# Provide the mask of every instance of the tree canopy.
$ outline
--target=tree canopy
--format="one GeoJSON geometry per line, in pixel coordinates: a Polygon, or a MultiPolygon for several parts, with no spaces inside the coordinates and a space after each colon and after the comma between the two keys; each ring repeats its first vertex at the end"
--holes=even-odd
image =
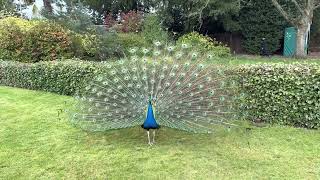
{"type": "MultiPolygon", "coordinates": [[[[115,0],[82,0],[83,4],[88,6],[92,11],[97,23],[101,23],[103,17],[106,13],[110,13],[126,12],[130,10],[137,10],[147,12],[156,12],[163,17],[163,23],[167,26],[169,30],[177,32],[187,32],[195,30],[205,32],[208,27],[212,26],[212,24],[219,24],[229,31],[235,31],[240,29],[239,24],[233,19],[238,15],[240,8],[239,0],[227,0],[223,1],[217,0],[115,0]]],[[[73,0],[69,0],[68,4],[71,4],[73,0]]]]}

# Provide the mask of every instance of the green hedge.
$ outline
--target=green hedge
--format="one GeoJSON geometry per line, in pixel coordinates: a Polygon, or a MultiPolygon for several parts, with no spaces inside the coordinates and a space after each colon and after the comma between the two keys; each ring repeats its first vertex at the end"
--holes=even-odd
{"type": "Polygon", "coordinates": [[[74,93],[83,88],[83,87],[99,70],[98,63],[83,62],[83,61],[69,60],[65,61],[43,62],[30,64],[24,63],[12,62],[4,61],[0,61],[0,84],[8,86],[24,88],[35,90],[41,90],[45,91],[52,92],[64,95],[74,95],[74,93]]]}
{"type": "MultiPolygon", "coordinates": [[[[320,128],[320,65],[307,64],[295,64],[289,65],[279,64],[277,65],[259,65],[241,66],[235,69],[231,69],[230,73],[234,73],[239,79],[240,84],[239,88],[243,96],[240,103],[240,108],[242,113],[246,119],[255,120],[259,120],[271,123],[311,128],[320,128]]],[[[74,95],[77,91],[81,89],[97,74],[105,71],[104,63],[96,63],[74,60],[65,60],[63,61],[44,62],[29,64],[14,62],[0,61],[0,84],[9,86],[18,87],[36,90],[42,90],[65,95],[74,95]]]]}
{"type": "Polygon", "coordinates": [[[279,64],[277,65],[258,65],[244,66],[238,69],[238,73],[241,81],[242,81],[240,89],[242,90],[244,96],[242,104],[242,110],[244,113],[246,118],[253,120],[264,121],[269,123],[273,123],[286,125],[290,125],[299,127],[316,128],[320,127],[320,65],[304,64],[295,64],[289,65],[279,64]]]}

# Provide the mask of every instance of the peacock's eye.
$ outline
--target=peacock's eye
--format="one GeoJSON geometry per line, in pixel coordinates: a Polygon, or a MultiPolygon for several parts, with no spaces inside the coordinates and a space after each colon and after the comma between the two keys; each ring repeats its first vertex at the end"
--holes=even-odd
{"type": "Polygon", "coordinates": [[[170,52],[172,52],[174,49],[174,47],[172,46],[170,46],[166,49],[170,52]]]}
{"type": "Polygon", "coordinates": [[[161,44],[161,42],[160,41],[156,41],[154,44],[156,45],[154,46],[160,46],[161,44]]]}
{"type": "Polygon", "coordinates": [[[149,49],[145,48],[141,51],[145,54],[147,54],[149,51],[149,49]]]}
{"type": "Polygon", "coordinates": [[[132,48],[128,51],[133,54],[136,52],[136,49],[134,48],[132,48]]]}
{"type": "Polygon", "coordinates": [[[181,46],[183,49],[188,48],[188,44],[182,44],[181,46]]]}

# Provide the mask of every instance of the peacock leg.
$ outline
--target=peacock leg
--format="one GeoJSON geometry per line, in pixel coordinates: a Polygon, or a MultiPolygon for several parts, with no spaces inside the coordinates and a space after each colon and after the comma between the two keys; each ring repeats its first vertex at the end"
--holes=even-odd
{"type": "Polygon", "coordinates": [[[153,145],[152,144],[150,140],[150,134],[149,130],[147,130],[148,142],[149,145],[153,145]]]}
{"type": "Polygon", "coordinates": [[[153,142],[151,143],[155,143],[155,136],[156,130],[154,130],[153,133],[153,142]]]}

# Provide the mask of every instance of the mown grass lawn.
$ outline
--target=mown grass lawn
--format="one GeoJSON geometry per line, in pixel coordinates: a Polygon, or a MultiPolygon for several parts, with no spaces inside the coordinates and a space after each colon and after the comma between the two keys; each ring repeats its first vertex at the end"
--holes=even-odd
{"type": "Polygon", "coordinates": [[[93,133],[85,132],[72,126],[64,115],[57,113],[65,106],[64,101],[72,102],[72,98],[53,94],[5,87],[0,87],[0,179],[134,179],[260,179],[320,179],[320,131],[293,128],[289,127],[276,127],[254,128],[249,131],[241,129],[233,129],[229,131],[221,131],[208,135],[191,134],[176,130],[164,128],[160,130],[157,139],[158,143],[151,147],[147,145],[145,132],[139,127],[135,128],[111,131],[103,133],[93,133]]]}

